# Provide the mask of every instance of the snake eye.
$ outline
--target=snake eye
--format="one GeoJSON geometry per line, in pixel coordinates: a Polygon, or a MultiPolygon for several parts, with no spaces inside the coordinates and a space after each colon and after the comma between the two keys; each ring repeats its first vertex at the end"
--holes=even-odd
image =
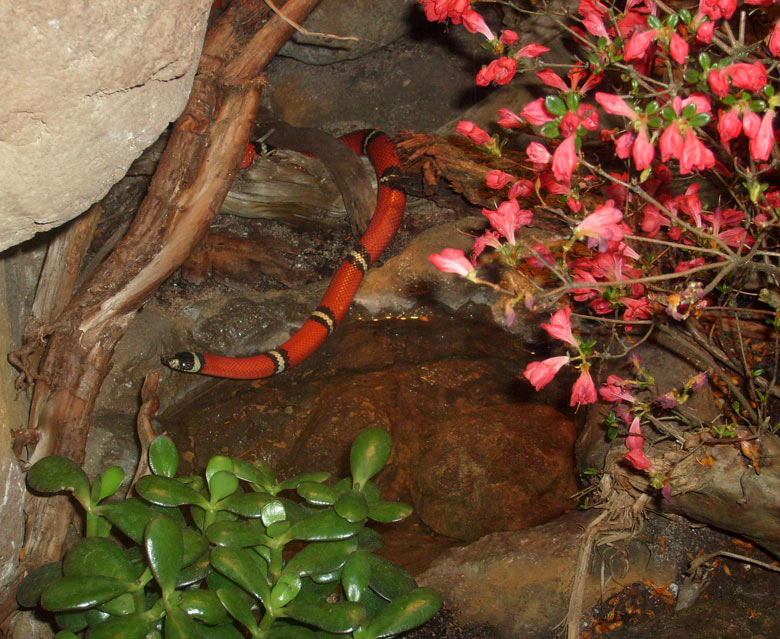
{"type": "Polygon", "coordinates": [[[197,353],[191,352],[180,352],[169,358],[163,359],[163,363],[172,369],[182,372],[193,373],[197,373],[202,367],[202,362],[201,358],[197,353]]]}

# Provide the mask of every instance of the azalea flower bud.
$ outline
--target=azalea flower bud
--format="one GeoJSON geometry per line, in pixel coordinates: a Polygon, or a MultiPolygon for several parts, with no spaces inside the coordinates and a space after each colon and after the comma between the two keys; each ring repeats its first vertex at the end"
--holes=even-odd
{"type": "Polygon", "coordinates": [[[541,55],[550,51],[550,49],[544,46],[534,43],[525,46],[515,53],[515,58],[535,58],[541,55]]]}
{"type": "Polygon", "coordinates": [[[646,126],[642,126],[639,131],[633,146],[633,157],[636,169],[641,171],[650,166],[655,154],[655,148],[650,142],[647,136],[647,130],[646,126]]]}
{"type": "Polygon", "coordinates": [[[515,43],[518,39],[518,34],[515,32],[509,29],[502,31],[499,41],[505,45],[509,46],[515,43]]]}
{"type": "Polygon", "coordinates": [[[555,179],[566,184],[570,184],[573,172],[578,162],[578,158],[575,146],[576,135],[572,134],[566,138],[554,151],[552,163],[552,169],[555,179]]]}
{"type": "Polygon", "coordinates": [[[489,134],[474,123],[470,121],[460,121],[455,130],[458,133],[467,137],[477,144],[484,144],[490,142],[491,138],[489,134]]]}
{"type": "Polygon", "coordinates": [[[780,57],[780,19],[778,19],[773,30],[768,43],[769,48],[772,55],[776,57],[780,57]]]}
{"type": "Polygon", "coordinates": [[[496,122],[500,125],[509,128],[513,128],[521,126],[524,124],[524,120],[519,116],[509,109],[505,108],[500,108],[498,111],[499,118],[496,122]]]}
{"type": "Polygon", "coordinates": [[[752,64],[746,63],[737,63],[729,65],[723,69],[723,73],[729,77],[733,85],[750,91],[757,92],[763,89],[767,82],[767,74],[766,69],[762,63],[758,61],[752,64]]]}
{"type": "Polygon", "coordinates": [[[671,57],[679,64],[682,65],[685,63],[689,51],[689,47],[686,41],[681,36],[676,33],[671,33],[669,49],[671,57]]]}
{"type": "Polygon", "coordinates": [[[608,113],[615,115],[620,115],[633,120],[640,117],[623,99],[616,95],[602,92],[596,92],[594,96],[599,105],[608,113]]]}
{"type": "Polygon", "coordinates": [[[495,169],[488,172],[485,179],[487,186],[493,189],[500,189],[510,182],[515,180],[514,176],[498,169],[495,169]]]}
{"type": "Polygon", "coordinates": [[[570,360],[569,355],[563,356],[553,357],[542,361],[529,363],[523,372],[523,376],[534,386],[535,390],[539,391],[551,382],[562,366],[568,364],[570,360]]]}
{"type": "Polygon", "coordinates": [[[629,40],[626,44],[624,54],[624,60],[628,61],[642,57],[645,53],[650,45],[658,36],[658,29],[650,29],[642,32],[635,31],[629,40]]]}
{"type": "Polygon", "coordinates": [[[531,142],[526,149],[526,154],[530,160],[536,164],[545,165],[550,163],[552,156],[544,145],[538,142],[531,142]]]}
{"type": "Polygon", "coordinates": [[[446,248],[439,254],[431,254],[428,259],[436,268],[443,272],[457,274],[465,277],[471,275],[475,270],[471,263],[465,256],[464,252],[460,249],[446,248]]]}

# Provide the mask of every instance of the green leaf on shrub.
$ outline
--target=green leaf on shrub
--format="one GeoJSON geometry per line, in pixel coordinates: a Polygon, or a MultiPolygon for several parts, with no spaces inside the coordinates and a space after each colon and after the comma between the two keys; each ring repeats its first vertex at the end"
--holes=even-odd
{"type": "Polygon", "coordinates": [[[363,527],[359,532],[357,536],[358,544],[361,549],[372,551],[377,550],[385,545],[380,534],[372,528],[363,527]]]}
{"type": "Polygon", "coordinates": [[[357,603],[351,602],[333,603],[335,604],[291,601],[283,610],[284,615],[297,621],[320,628],[330,633],[346,633],[351,632],[359,626],[365,617],[365,608],[357,603]]]}
{"type": "Polygon", "coordinates": [[[217,588],[216,594],[222,604],[229,614],[245,627],[247,628],[252,636],[256,636],[258,627],[251,609],[237,589],[232,587],[226,588],[217,588]]]}
{"type": "Polygon", "coordinates": [[[255,492],[257,493],[234,494],[226,498],[220,502],[220,508],[245,517],[257,518],[261,517],[263,508],[270,502],[277,499],[268,493],[255,492]]]}
{"type": "Polygon", "coordinates": [[[182,562],[182,566],[187,566],[203,555],[209,548],[209,543],[205,537],[191,528],[186,528],[181,530],[183,547],[182,562]]]}
{"type": "Polygon", "coordinates": [[[185,611],[180,608],[172,608],[167,611],[164,624],[164,635],[165,639],[193,639],[199,636],[199,629],[197,624],[189,617],[185,611]]]}
{"type": "Polygon", "coordinates": [[[209,480],[210,502],[215,503],[235,493],[239,486],[239,479],[231,472],[221,470],[214,473],[209,480]]]}
{"type": "Polygon", "coordinates": [[[208,508],[208,503],[205,498],[192,488],[175,479],[162,476],[148,475],[141,478],[136,485],[136,490],[142,498],[154,504],[169,507],[179,506],[187,504],[197,505],[204,509],[208,508]]]}
{"type": "Polygon", "coordinates": [[[289,560],[282,573],[300,576],[316,575],[332,573],[340,569],[351,554],[357,550],[358,545],[356,539],[352,537],[342,541],[315,542],[304,547],[293,557],[289,560]]]}
{"type": "Polygon", "coordinates": [[[382,469],[389,459],[392,449],[392,439],[385,429],[377,428],[369,428],[360,432],[355,439],[350,452],[350,464],[354,488],[359,489],[367,481],[382,469]]]}
{"type": "Polygon", "coordinates": [[[43,493],[55,493],[65,490],[72,492],[78,501],[86,508],[90,501],[90,485],[86,473],[74,462],[64,457],[58,456],[50,456],[36,462],[30,470],[27,478],[29,486],[35,491],[43,493]]]}
{"type": "Polygon", "coordinates": [[[286,520],[286,513],[285,508],[281,501],[277,500],[274,500],[267,503],[263,508],[261,512],[261,517],[263,524],[267,527],[271,525],[286,520]]]}
{"type": "Polygon", "coordinates": [[[136,611],[134,596],[130,593],[125,593],[100,605],[99,608],[102,611],[114,616],[120,616],[132,613],[136,611]]]}
{"type": "Polygon", "coordinates": [[[98,510],[99,514],[138,544],[142,544],[146,527],[153,518],[160,516],[160,511],[149,505],[135,498],[131,498],[121,502],[113,502],[100,505],[98,510]]]}
{"type": "Polygon", "coordinates": [[[64,630],[59,632],[54,635],[54,639],[79,639],[77,635],[73,632],[69,630],[64,630]]]}
{"type": "Polygon", "coordinates": [[[232,472],[240,479],[263,487],[268,492],[272,486],[276,485],[276,477],[270,465],[260,459],[253,464],[239,458],[231,457],[233,464],[232,472]]]}
{"type": "Polygon", "coordinates": [[[399,502],[381,501],[370,506],[368,516],[372,520],[382,523],[393,523],[402,520],[411,514],[413,510],[411,506],[407,504],[399,502]]]}
{"type": "Polygon", "coordinates": [[[87,633],[86,639],[143,639],[154,621],[149,619],[148,615],[141,613],[135,613],[130,615],[119,617],[113,617],[95,627],[87,633]]]}
{"type": "Polygon", "coordinates": [[[359,522],[365,520],[368,514],[368,504],[364,495],[358,491],[352,490],[341,494],[334,505],[335,512],[341,517],[350,522],[359,522]]]}
{"type": "Polygon", "coordinates": [[[111,577],[101,576],[73,576],[63,578],[44,589],[41,596],[41,603],[44,608],[54,612],[87,608],[103,603],[131,590],[134,585],[111,577]]]}
{"type": "Polygon", "coordinates": [[[145,536],[145,548],[150,567],[158,584],[166,595],[173,591],[176,585],[177,576],[182,564],[183,546],[182,534],[178,525],[168,517],[158,517],[149,522],[145,536]]]}
{"type": "Polygon", "coordinates": [[[230,623],[214,626],[201,626],[198,628],[200,633],[199,639],[245,639],[245,637],[236,627],[231,621],[230,623]]]}
{"type": "Polygon", "coordinates": [[[79,632],[85,629],[88,625],[86,614],[81,610],[76,611],[62,612],[54,614],[58,626],[62,629],[74,632],[79,632]]]}
{"type": "Polygon", "coordinates": [[[689,124],[694,127],[701,127],[705,126],[710,122],[711,118],[709,114],[705,112],[701,112],[696,114],[689,119],[689,124]]]}
{"type": "Polygon", "coordinates": [[[361,602],[369,584],[370,570],[370,565],[366,551],[356,551],[349,555],[342,569],[341,576],[341,580],[347,600],[355,602],[361,602]]]}
{"type": "Polygon", "coordinates": [[[300,483],[297,488],[298,494],[308,502],[312,504],[321,506],[334,504],[338,496],[338,492],[334,488],[320,483],[306,481],[300,483]]]}
{"type": "Polygon", "coordinates": [[[120,487],[124,478],[124,472],[122,468],[118,466],[112,466],[102,473],[101,478],[101,489],[97,500],[100,501],[114,494],[120,487]]]}
{"type": "Polygon", "coordinates": [[[303,482],[312,482],[319,483],[329,479],[330,473],[324,472],[316,472],[306,473],[283,481],[276,486],[276,492],[280,492],[282,490],[294,490],[303,482]]]}
{"type": "Polygon", "coordinates": [[[376,639],[396,635],[418,626],[424,623],[437,613],[441,605],[441,599],[436,592],[428,588],[417,588],[392,602],[364,627],[354,633],[355,639],[376,639]]]}
{"type": "Polygon", "coordinates": [[[262,602],[266,609],[269,607],[270,589],[264,576],[256,567],[257,562],[249,551],[238,548],[227,548],[219,547],[213,549],[211,553],[211,561],[214,568],[250,593],[262,602]]]}
{"type": "Polygon", "coordinates": [[[301,580],[297,575],[291,574],[283,574],[271,590],[270,599],[271,610],[275,611],[282,608],[295,599],[301,589],[301,580]]]}
{"type": "Polygon", "coordinates": [[[179,607],[190,616],[200,620],[209,625],[216,625],[224,622],[227,617],[225,609],[220,602],[216,594],[208,590],[199,589],[182,592],[179,607]]]}
{"type": "Polygon", "coordinates": [[[263,637],[266,639],[325,639],[333,636],[325,633],[317,633],[314,631],[298,625],[284,625],[277,623],[272,626],[263,637]]]}
{"type": "Polygon", "coordinates": [[[82,540],[70,550],[63,564],[63,574],[67,576],[88,575],[98,575],[110,577],[129,582],[135,580],[135,570],[121,547],[115,542],[107,538],[97,537],[87,537],[82,540]]]}
{"type": "Polygon", "coordinates": [[[190,585],[197,582],[201,581],[210,575],[212,571],[208,553],[204,553],[199,559],[183,568],[178,574],[176,586],[178,588],[190,585]]]}
{"type": "Polygon", "coordinates": [[[266,529],[262,522],[255,520],[248,521],[228,522],[217,522],[208,527],[206,534],[207,538],[214,544],[220,546],[247,547],[267,544],[270,540],[266,533],[266,529]]]}
{"type": "Polygon", "coordinates": [[[370,581],[369,581],[371,588],[381,596],[391,601],[409,592],[417,587],[416,582],[406,570],[384,558],[377,555],[370,554],[368,557],[371,568],[370,581]]]}
{"type": "Polygon", "coordinates": [[[160,435],[153,440],[149,448],[148,455],[149,464],[152,471],[155,475],[173,478],[177,472],[179,463],[179,456],[175,445],[171,438],[165,435],[160,435]]]}
{"type": "Polygon", "coordinates": [[[232,474],[234,465],[233,460],[229,457],[221,455],[214,455],[208,462],[205,472],[206,480],[209,486],[213,475],[221,471],[225,471],[232,474]]]}
{"type": "Polygon", "coordinates": [[[40,566],[31,571],[22,581],[17,591],[17,600],[20,606],[24,608],[36,607],[39,604],[42,592],[45,588],[54,583],[63,577],[62,566],[62,562],[55,562],[40,566]]]}
{"type": "Polygon", "coordinates": [[[567,112],[567,108],[565,102],[559,97],[555,95],[547,95],[544,100],[544,106],[549,113],[555,116],[564,116],[567,112]]]}
{"type": "Polygon", "coordinates": [[[314,514],[293,524],[285,534],[285,539],[295,539],[309,541],[324,541],[344,539],[355,535],[362,526],[362,522],[353,523],[344,519],[332,510],[326,510],[314,514]]]}

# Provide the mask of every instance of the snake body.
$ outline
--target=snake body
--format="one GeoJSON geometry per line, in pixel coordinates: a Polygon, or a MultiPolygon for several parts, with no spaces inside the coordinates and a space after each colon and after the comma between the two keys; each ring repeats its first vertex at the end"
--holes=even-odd
{"type": "Polygon", "coordinates": [[[355,153],[366,155],[376,171],[378,183],[376,208],[369,224],[361,238],[347,254],[334,275],[320,304],[297,331],[285,342],[276,348],[253,356],[236,358],[209,353],[182,352],[162,361],[173,370],[231,379],[258,379],[272,376],[300,363],[317,350],[345,316],[368,268],[380,257],[398,230],[404,212],[406,200],[404,192],[393,185],[392,180],[401,174],[401,165],[394,144],[386,134],[377,130],[360,130],[341,137],[342,142],[355,153]]]}

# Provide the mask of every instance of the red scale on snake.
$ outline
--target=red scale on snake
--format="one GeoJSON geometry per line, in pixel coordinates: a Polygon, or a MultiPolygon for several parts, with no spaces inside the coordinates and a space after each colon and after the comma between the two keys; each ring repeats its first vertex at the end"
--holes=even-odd
{"type": "Polygon", "coordinates": [[[380,257],[399,228],[407,200],[403,191],[390,185],[388,180],[401,174],[401,165],[394,145],[387,135],[378,130],[361,130],[340,138],[353,152],[368,156],[377,174],[378,186],[376,209],[367,229],[355,247],[348,253],[336,272],[320,304],[296,333],[279,347],[253,356],[236,358],[208,353],[182,352],[163,360],[166,365],[177,371],[234,379],[259,379],[272,376],[300,363],[316,351],[345,316],[368,268],[380,257]]]}

